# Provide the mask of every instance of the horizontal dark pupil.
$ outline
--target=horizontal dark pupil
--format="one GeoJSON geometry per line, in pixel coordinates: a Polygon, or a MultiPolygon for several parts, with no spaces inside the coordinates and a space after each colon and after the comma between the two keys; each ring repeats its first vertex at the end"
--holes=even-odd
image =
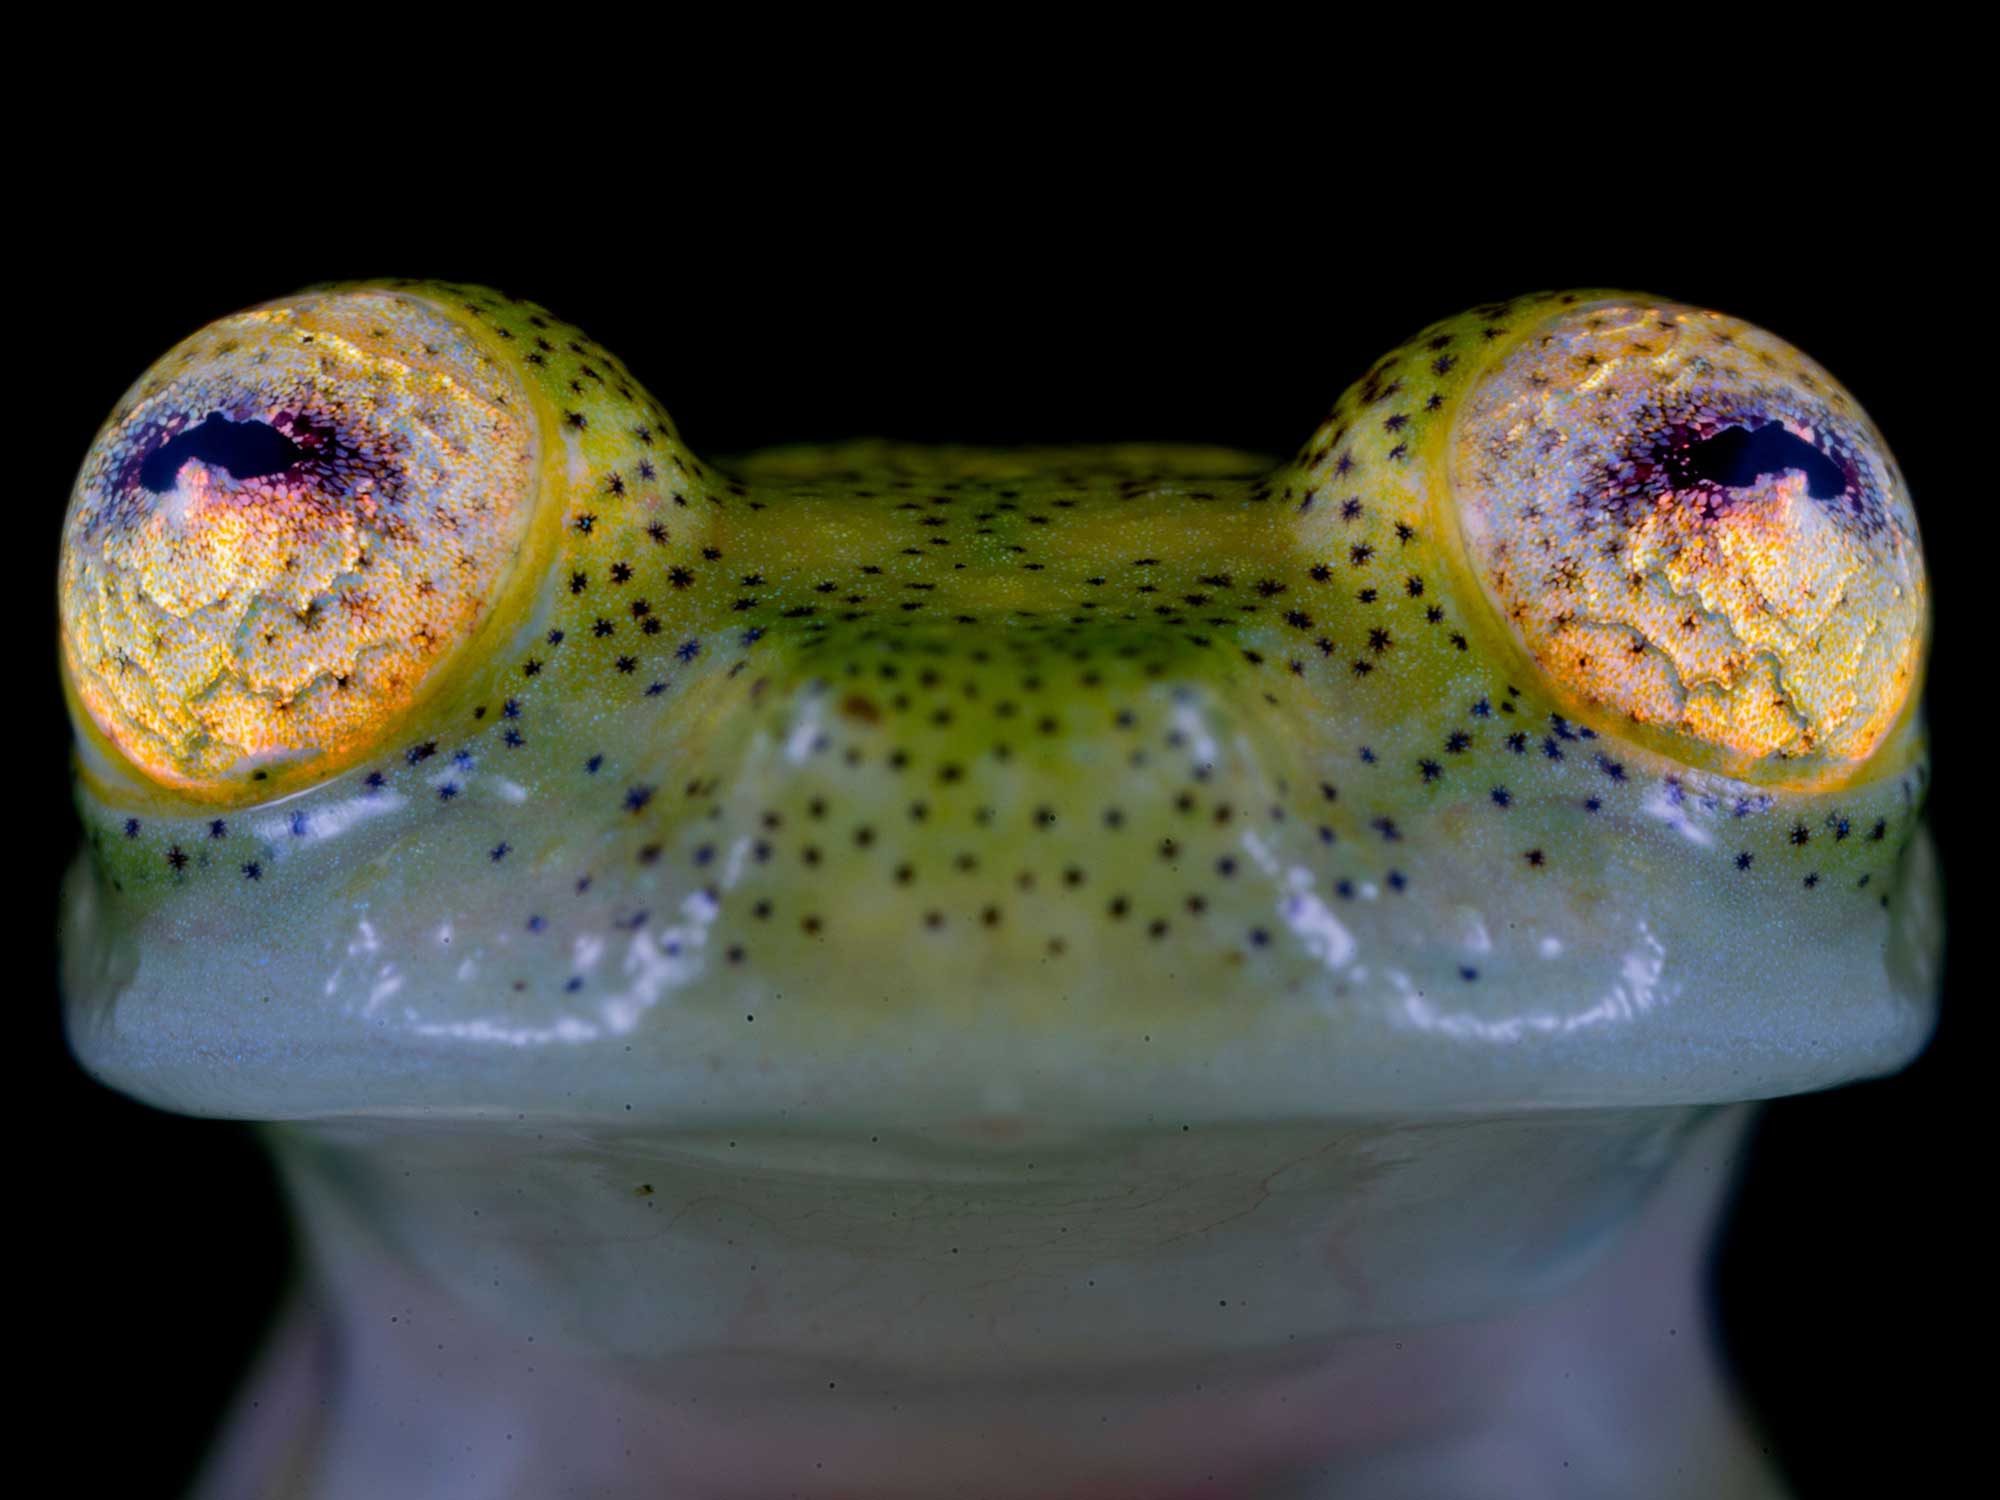
{"type": "Polygon", "coordinates": [[[306,451],[271,425],[255,421],[234,423],[213,411],[200,425],[178,434],[143,461],[138,478],[148,492],[163,493],[174,489],[179,470],[190,458],[223,468],[235,479],[242,480],[283,472],[308,456],[306,451]]]}
{"type": "Polygon", "coordinates": [[[1751,430],[1735,425],[1692,445],[1675,456],[1688,481],[1705,481],[1726,488],[1747,488],[1763,476],[1796,469],[1805,476],[1810,497],[1825,501],[1841,496],[1847,487],[1844,473],[1834,461],[1776,421],[1751,430]]]}

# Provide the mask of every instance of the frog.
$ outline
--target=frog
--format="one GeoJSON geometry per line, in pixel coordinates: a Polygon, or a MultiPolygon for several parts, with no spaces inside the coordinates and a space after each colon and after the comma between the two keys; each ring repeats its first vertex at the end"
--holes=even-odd
{"type": "Polygon", "coordinates": [[[64,884],[63,989],[71,1049],[107,1085],[176,1112],[261,1122],[309,1238],[309,1281],[204,1482],[203,1494],[1396,1494],[1782,1494],[1711,1350],[1634,1367],[1610,1309],[1696,1307],[1698,1253],[1754,1102],[1896,1070],[1935,1026],[1940,923],[1922,699],[1931,602],[1911,495],[1882,435],[1834,376],[1777,336],[1719,311],[1603,287],[1517,296],[1436,321],[1372,364],[1285,458],[1183,442],[978,449],[866,439],[703,460],[617,355],[537,304],[474,285],[391,279],[323,284],[211,323],[142,374],[98,433],[70,495],[58,572],[60,652],[84,845],[64,884]],[[1579,1413],[1555,1395],[1548,1350],[1638,1396],[1579,1413]]]}

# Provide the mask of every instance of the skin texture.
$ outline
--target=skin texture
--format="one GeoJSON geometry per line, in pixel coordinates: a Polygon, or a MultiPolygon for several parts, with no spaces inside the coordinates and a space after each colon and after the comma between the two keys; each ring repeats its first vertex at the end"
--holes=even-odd
{"type": "MultiPolygon", "coordinates": [[[[352,1110],[536,1111],[713,1120],[799,1108],[821,1126],[935,1122],[976,1099],[1012,1130],[1104,1118],[1472,1107],[1525,1103],[1710,1102],[1810,1088],[1898,1065],[1927,1031],[1935,920],[1919,817],[1926,772],[1916,690],[1927,607],[1906,492],[1879,436],[1828,376],[1766,334],[1654,299],[1576,292],[1487,306],[1429,328],[1377,363],[1288,461],[1185,446],[994,452],[858,443],[703,464],[613,355],[533,305],[477,289],[400,282],[345,289],[327,311],[356,345],[304,400],[357,409],[451,368],[519,462],[456,454],[500,475],[479,494],[517,550],[382,586],[362,568],[283,594],[281,545],[246,580],[308,651],[351,593],[476,595],[461,639],[431,639],[426,665],[382,689],[359,664],[399,620],[346,639],[262,717],[306,725],[272,755],[136,734],[86,703],[129,667],[87,650],[103,594],[65,584],[66,669],[80,730],[78,797],[90,848],[71,883],[71,1025],[85,1059],[121,1086],[180,1108],[280,1118],[352,1110]],[[1523,630],[1505,612],[1535,581],[1490,559],[1526,475],[1503,430],[1461,425],[1466,403],[1493,408],[1551,333],[1594,316],[1664,350],[1629,379],[1663,381],[1674,340],[1742,336],[1742,365],[1713,376],[1746,427],[1812,396],[1837,413],[1854,495],[1899,529],[1864,581],[1886,630],[1869,700],[1821,736],[1728,730],[1730,695],[1690,732],[1547,649],[1548,611],[1523,630]],[[221,1035],[260,1068],[212,1068],[203,1038],[221,1035]],[[1468,550],[1460,518],[1470,494],[1485,530],[1468,550]],[[533,479],[496,503],[491,487],[519,468],[533,479]]],[[[299,340],[281,321],[263,334],[219,324],[162,361],[106,426],[73,503],[65,578],[109,576],[90,478],[147,423],[194,423],[252,365],[226,353],[251,336],[299,340]]],[[[143,516],[119,535],[164,597],[188,566],[143,516]]],[[[186,627],[242,645],[241,608],[186,627]]],[[[1704,617],[1740,628],[1741,599],[1718,596],[1704,617]]],[[[1683,554],[1674,588],[1701,585],[1699,554],[1683,554]]]]}
{"type": "Polygon", "coordinates": [[[313,290],[212,325],[160,360],[111,415],[72,494],[58,590],[86,846],[65,892],[65,989],[73,1047],[106,1082],[171,1109],[265,1120],[312,1249],[312,1280],[210,1494],[1228,1494],[1773,1493],[1693,1318],[1698,1245],[1751,1101],[1894,1069],[1932,1029],[1939,936],[1919,699],[1930,608],[1910,497],[1879,434],[1825,370],[1759,329],[1655,298],[1590,291],[1515,298],[1433,325],[1375,363],[1289,459],[1160,444],[1001,452],[861,442],[702,462],[614,355],[535,306],[477,288],[399,281],[313,290]]]}

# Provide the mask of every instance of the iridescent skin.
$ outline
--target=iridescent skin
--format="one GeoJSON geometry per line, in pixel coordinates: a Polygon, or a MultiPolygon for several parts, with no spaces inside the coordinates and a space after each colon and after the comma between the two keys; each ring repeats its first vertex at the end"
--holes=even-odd
{"type": "MultiPolygon", "coordinates": [[[[327,762],[285,761],[277,795],[240,765],[171,786],[148,775],[80,698],[79,805],[90,847],[69,882],[66,979],[75,1048],[111,1084],[174,1109],[266,1119],[481,1119],[668,1131],[694,1158],[869,1175],[1014,1173],[1040,1147],[1115,1175],[1131,1131],[1721,1104],[1825,1086],[1901,1066],[1930,1032],[1938,935],[1918,691],[1926,611],[1912,525],[1882,617],[1908,657],[1822,735],[1628,716],[1618,683],[1535,660],[1459,533],[1454,425],[1482,378],[1559,316],[1634,299],[1602,291],[1516,299],[1433,325],[1376,364],[1289,460],[1178,445],[990,452],[864,442],[702,463],[613,355],[533,306],[478,289],[398,281],[366,293],[441,309],[528,393],[538,442],[532,512],[495,602],[443,667],[327,762]]],[[[1856,409],[1875,484],[1908,513],[1895,465],[1856,409]]]]}

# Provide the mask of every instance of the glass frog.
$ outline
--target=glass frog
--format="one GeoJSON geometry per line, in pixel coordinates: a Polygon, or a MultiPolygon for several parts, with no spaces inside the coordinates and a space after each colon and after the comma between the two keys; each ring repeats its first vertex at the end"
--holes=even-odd
{"type": "Polygon", "coordinates": [[[101,430],[71,494],[60,564],[61,657],[86,845],[66,884],[64,978],[71,1045],[99,1079],[165,1109],[262,1121],[306,1233],[310,1275],[203,1481],[212,1497],[1766,1495],[1780,1493],[1702,1329],[1698,1263],[1751,1102],[1895,1070],[1933,1027],[1940,923],[1919,702],[1931,607],[1910,494],[1880,434],[1836,380],[1781,339],[1723,314],[1616,290],[1521,296],[1436,323],[1374,364],[1287,459],[1179,444],[974,451],[869,441],[703,462],[614,354],[535,305],[474,287],[389,280],[312,288],[207,326],[141,376],[101,430]]]}

